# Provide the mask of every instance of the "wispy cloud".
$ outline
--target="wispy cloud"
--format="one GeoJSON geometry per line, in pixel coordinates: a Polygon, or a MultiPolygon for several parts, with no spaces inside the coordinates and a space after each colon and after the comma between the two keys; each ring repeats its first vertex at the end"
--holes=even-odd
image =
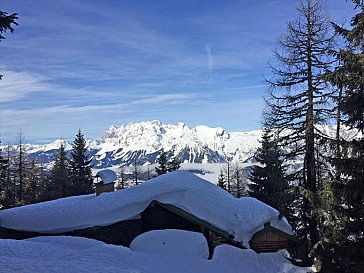
{"type": "MultiPolygon", "coordinates": [[[[5,77],[0,83],[0,135],[20,128],[35,136],[51,134],[66,136],[76,128],[85,127],[94,136],[111,123],[117,124],[146,119],[160,119],[166,122],[183,121],[192,125],[197,123],[232,128],[241,120],[250,121],[250,128],[259,124],[253,116],[261,111],[264,91],[264,74],[270,71],[267,64],[276,40],[286,29],[285,21],[295,15],[295,6],[299,1],[278,0],[254,1],[210,1],[208,6],[201,1],[154,1],[144,0],[106,1],[66,0],[58,1],[39,0],[35,1],[5,1],[2,5],[3,10],[19,13],[19,25],[9,37],[1,43],[1,74],[5,77]]],[[[336,12],[346,5],[332,0],[336,12]]]]}
{"type": "Polygon", "coordinates": [[[27,72],[18,72],[6,70],[1,72],[4,76],[2,80],[0,80],[0,103],[10,102],[17,101],[35,92],[39,92],[46,91],[50,89],[50,84],[47,83],[47,78],[40,75],[27,72]]]}

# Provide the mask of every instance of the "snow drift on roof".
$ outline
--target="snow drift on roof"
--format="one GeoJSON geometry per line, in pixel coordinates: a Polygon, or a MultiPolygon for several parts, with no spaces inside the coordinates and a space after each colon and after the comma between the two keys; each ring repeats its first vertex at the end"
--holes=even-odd
{"type": "Polygon", "coordinates": [[[117,176],[115,172],[112,170],[107,169],[97,172],[97,173],[95,177],[99,177],[102,181],[103,184],[109,184],[115,182],[117,180],[117,176]]]}
{"type": "Polygon", "coordinates": [[[139,218],[142,211],[154,200],[166,204],[170,204],[180,208],[193,215],[233,235],[237,241],[241,241],[245,246],[249,247],[248,242],[257,231],[263,229],[264,223],[269,222],[273,226],[291,235],[291,228],[286,219],[279,217],[279,212],[271,207],[253,198],[248,197],[237,199],[222,189],[186,171],[178,171],[160,176],[134,187],[110,193],[104,193],[100,196],[88,195],[66,198],[0,211],[0,226],[13,229],[46,233],[60,233],[95,226],[104,226],[124,220],[139,218]]]}

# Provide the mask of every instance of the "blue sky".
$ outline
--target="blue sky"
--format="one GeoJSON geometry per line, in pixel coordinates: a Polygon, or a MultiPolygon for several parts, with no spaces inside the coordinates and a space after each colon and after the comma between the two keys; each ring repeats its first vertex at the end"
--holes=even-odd
{"type": "MultiPolygon", "coordinates": [[[[60,138],[72,140],[80,127],[86,137],[97,138],[112,124],[116,125],[158,119],[165,123],[176,123],[180,121],[192,126],[204,124],[213,127],[222,127],[230,131],[248,131],[260,128],[261,115],[266,87],[263,79],[269,75],[268,61],[272,59],[272,50],[277,47],[277,38],[285,32],[287,21],[294,18],[298,0],[231,0],[137,0],[110,1],[78,0],[7,0],[1,2],[0,10],[10,13],[19,12],[19,21],[14,33],[5,33],[6,39],[0,42],[1,57],[0,62],[0,74],[4,75],[0,85],[0,137],[3,143],[14,142],[20,129],[27,142],[40,143],[60,138]]],[[[344,0],[329,0],[326,8],[334,21],[347,22],[351,18],[353,6],[344,0]]]]}

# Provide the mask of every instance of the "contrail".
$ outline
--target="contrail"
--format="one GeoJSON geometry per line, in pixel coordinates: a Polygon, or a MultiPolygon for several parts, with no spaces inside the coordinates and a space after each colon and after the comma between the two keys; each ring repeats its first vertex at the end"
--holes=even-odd
{"type": "Polygon", "coordinates": [[[209,45],[206,45],[206,50],[208,57],[208,67],[209,73],[211,73],[214,67],[214,60],[212,54],[211,49],[209,45]]]}

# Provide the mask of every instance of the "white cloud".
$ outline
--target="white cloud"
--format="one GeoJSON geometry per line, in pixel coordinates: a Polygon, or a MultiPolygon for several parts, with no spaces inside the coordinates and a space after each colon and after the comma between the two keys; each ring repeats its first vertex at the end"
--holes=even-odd
{"type": "Polygon", "coordinates": [[[18,72],[5,70],[5,71],[0,72],[4,75],[2,80],[0,80],[0,103],[9,102],[13,102],[25,97],[30,94],[36,92],[46,91],[50,88],[50,84],[46,83],[47,79],[43,76],[26,72],[18,72]]]}

